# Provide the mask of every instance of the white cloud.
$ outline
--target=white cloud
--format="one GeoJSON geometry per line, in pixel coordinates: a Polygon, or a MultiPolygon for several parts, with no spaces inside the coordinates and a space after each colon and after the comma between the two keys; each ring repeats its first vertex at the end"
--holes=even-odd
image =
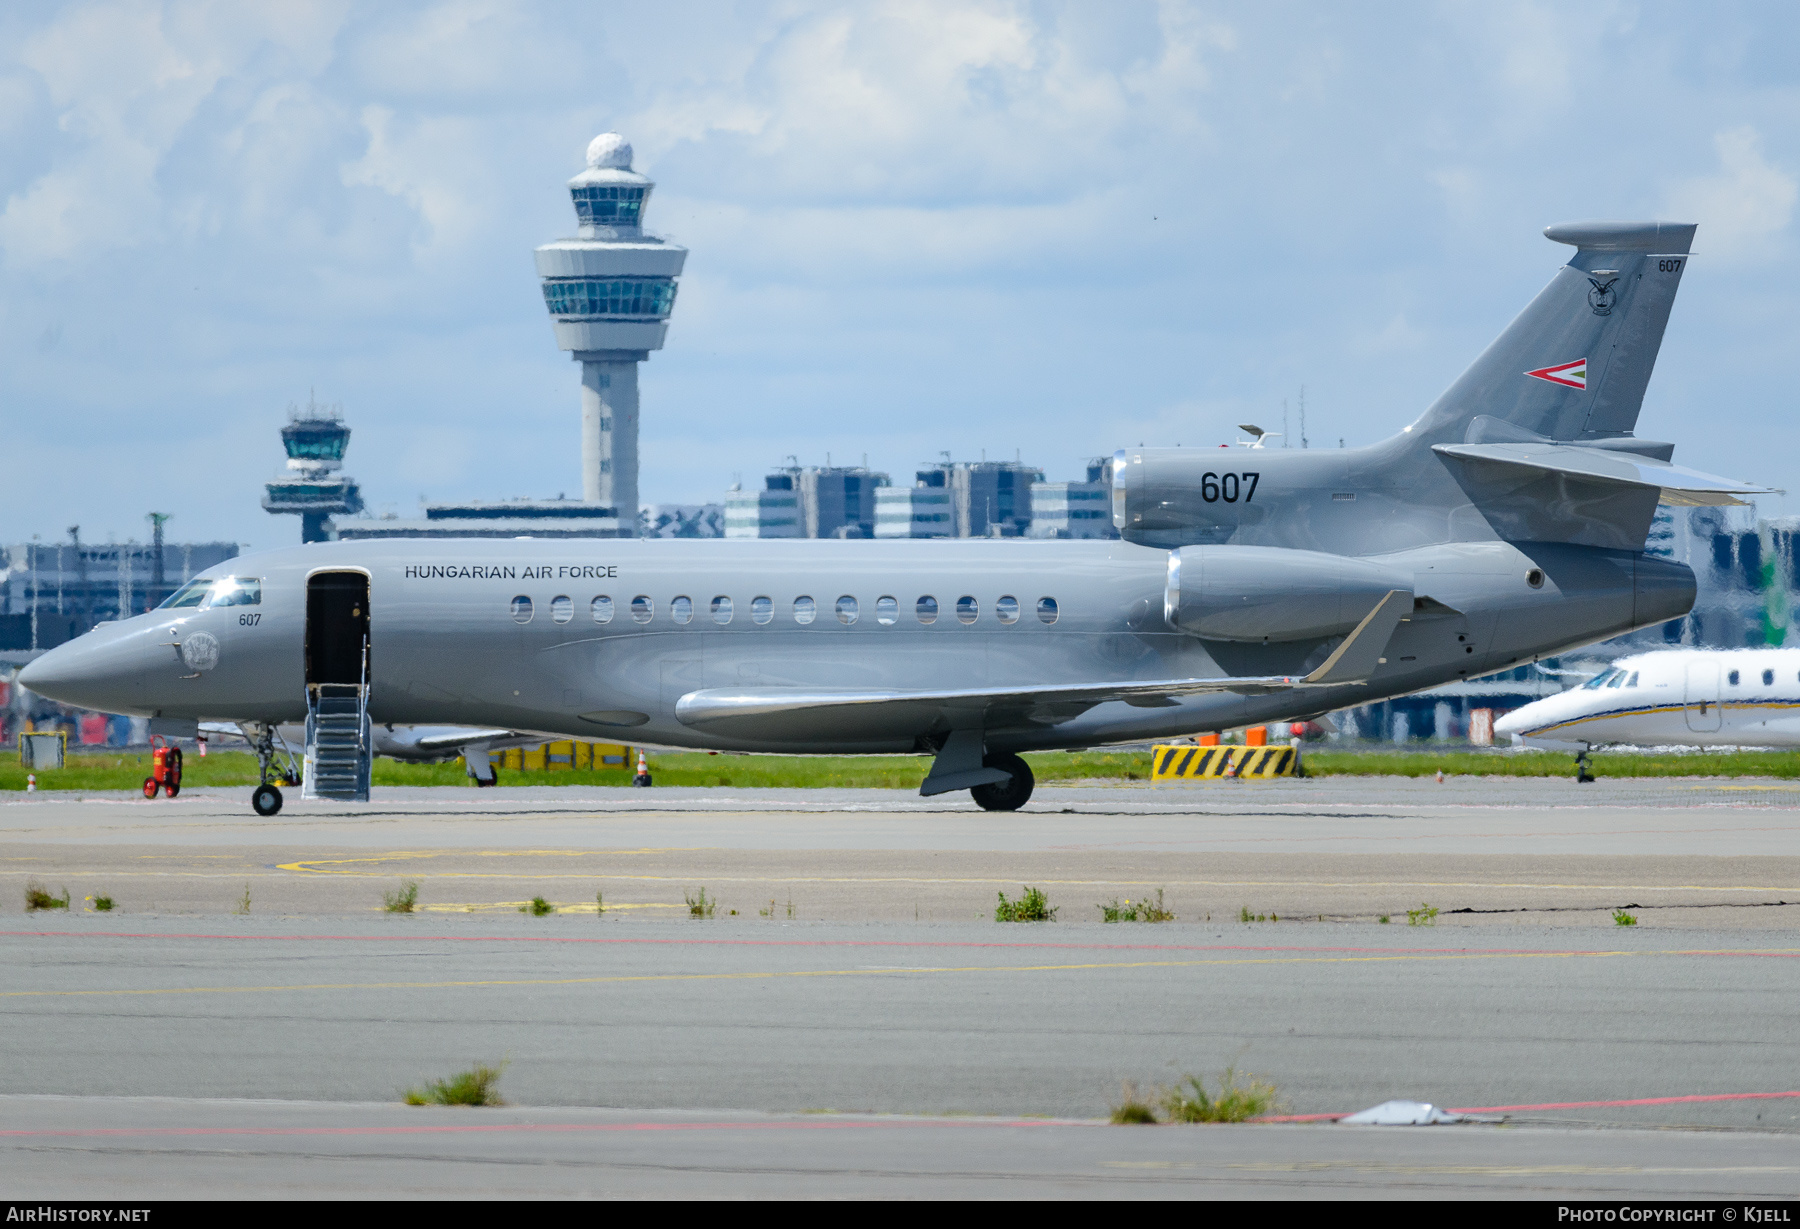
{"type": "Polygon", "coordinates": [[[1747,125],[1719,132],[1712,138],[1720,169],[1716,174],[1688,179],[1676,185],[1668,195],[1671,220],[1699,222],[1696,251],[1723,264],[1768,258],[1774,245],[1780,244],[1791,220],[1799,187],[1795,175],[1771,164],[1763,155],[1761,138],[1755,128],[1747,125]]]}

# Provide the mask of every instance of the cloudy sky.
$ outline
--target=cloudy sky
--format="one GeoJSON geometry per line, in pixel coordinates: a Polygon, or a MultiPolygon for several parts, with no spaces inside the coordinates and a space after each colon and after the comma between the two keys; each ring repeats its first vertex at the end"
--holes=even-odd
{"type": "Polygon", "coordinates": [[[530,251],[575,228],[564,185],[596,132],[623,131],[657,185],[647,223],[691,250],[667,346],[643,370],[645,500],[699,503],[785,459],[868,461],[902,479],[929,457],[1022,456],[1060,479],[1125,443],[1220,443],[1244,420],[1298,436],[1302,386],[1312,446],[1370,442],[1412,420],[1550,276],[1566,251],[1539,233],[1560,219],[1659,217],[1702,225],[1638,433],[1678,442],[1677,461],[1794,489],[1764,512],[1800,511],[1795,203],[1800,177],[1800,9],[1784,4],[1473,3],[1358,5],[956,2],[557,4],[140,3],[0,6],[0,447],[7,459],[0,538],[144,536],[147,510],[174,512],[173,536],[268,546],[298,539],[298,522],[260,511],[286,407],[309,396],[344,404],[354,431],[348,466],[373,510],[415,514],[418,500],[579,493],[577,370],[551,339],[530,251]]]}

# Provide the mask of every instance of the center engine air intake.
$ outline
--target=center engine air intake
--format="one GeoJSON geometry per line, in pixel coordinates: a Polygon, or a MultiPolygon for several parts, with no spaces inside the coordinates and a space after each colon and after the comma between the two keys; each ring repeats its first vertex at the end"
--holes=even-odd
{"type": "Polygon", "coordinates": [[[1188,546],[1170,552],[1164,604],[1165,623],[1190,635],[1207,639],[1260,643],[1319,639],[1351,631],[1388,592],[1396,590],[1412,593],[1415,577],[1375,563],[1327,553],[1285,548],[1245,546],[1188,546]]]}

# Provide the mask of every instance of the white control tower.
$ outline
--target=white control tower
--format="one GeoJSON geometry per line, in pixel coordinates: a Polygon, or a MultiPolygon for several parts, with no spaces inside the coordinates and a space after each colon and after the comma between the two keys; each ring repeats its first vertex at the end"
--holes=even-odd
{"type": "Polygon", "coordinates": [[[594,138],[587,150],[587,169],[567,182],[580,226],[578,236],[537,247],[536,262],[558,346],[582,364],[582,468],[584,501],[614,507],[621,536],[636,536],[639,503],[638,480],[639,411],[637,365],[663,344],[687,250],[645,233],[640,223],[654,182],[631,169],[633,149],[621,135],[608,132],[594,138]]]}

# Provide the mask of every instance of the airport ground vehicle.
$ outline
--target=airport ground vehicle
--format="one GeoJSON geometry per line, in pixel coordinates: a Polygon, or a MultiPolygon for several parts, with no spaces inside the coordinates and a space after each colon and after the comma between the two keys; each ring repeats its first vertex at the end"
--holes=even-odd
{"type": "Polygon", "coordinates": [[[180,789],[182,762],[182,750],[160,735],[152,736],[152,771],[142,784],[145,798],[154,798],[160,788],[170,798],[176,797],[180,789]]]}

